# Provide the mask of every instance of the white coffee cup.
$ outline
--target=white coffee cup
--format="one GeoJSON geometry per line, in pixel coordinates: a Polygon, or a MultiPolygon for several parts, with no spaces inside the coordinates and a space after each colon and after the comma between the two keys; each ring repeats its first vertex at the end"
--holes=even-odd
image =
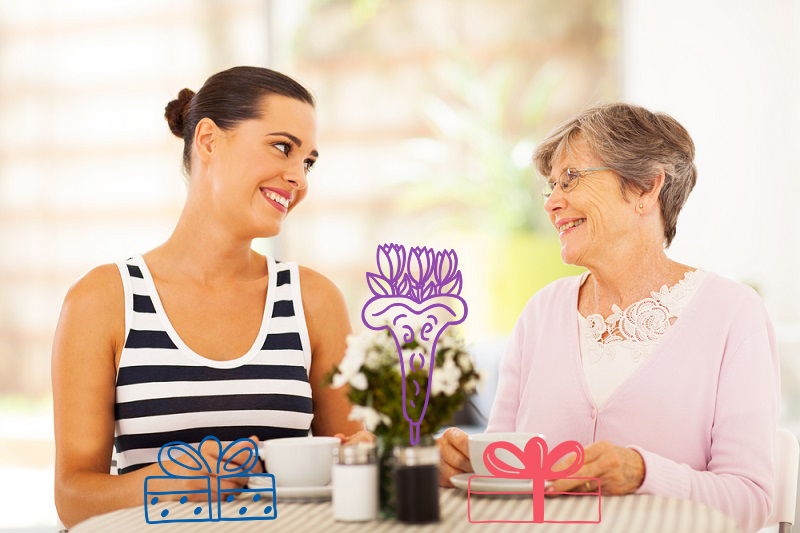
{"type": "MultiPolygon", "coordinates": [[[[475,473],[484,476],[492,476],[491,472],[485,467],[484,460],[484,451],[491,443],[505,441],[510,443],[522,451],[529,440],[534,437],[540,437],[544,439],[543,434],[529,433],[501,432],[495,433],[472,434],[468,436],[469,454],[471,464],[475,473]]],[[[523,468],[522,462],[512,453],[504,449],[495,449],[495,455],[498,459],[515,468],[523,468]]]]}
{"type": "Polygon", "coordinates": [[[276,485],[286,487],[313,487],[330,485],[333,462],[333,450],[340,445],[340,439],[333,437],[311,436],[274,439],[264,442],[259,449],[259,456],[265,461],[267,472],[274,475],[276,485]]]}

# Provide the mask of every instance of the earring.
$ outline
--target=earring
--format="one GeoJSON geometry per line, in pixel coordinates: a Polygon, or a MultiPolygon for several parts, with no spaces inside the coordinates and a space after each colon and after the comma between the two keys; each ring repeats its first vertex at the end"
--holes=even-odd
{"type": "Polygon", "coordinates": [[[641,209],[643,209],[643,204],[640,203],[638,207],[641,209]]]}

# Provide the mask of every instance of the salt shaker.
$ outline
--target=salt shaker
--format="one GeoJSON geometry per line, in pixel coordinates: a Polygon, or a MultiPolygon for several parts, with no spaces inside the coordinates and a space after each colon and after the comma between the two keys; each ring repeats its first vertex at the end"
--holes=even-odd
{"type": "Polygon", "coordinates": [[[332,481],[333,485],[332,498],[334,520],[339,521],[367,521],[377,519],[378,511],[378,470],[376,445],[372,443],[360,443],[349,446],[341,446],[334,450],[334,463],[332,471],[332,481]]]}
{"type": "Polygon", "coordinates": [[[439,461],[439,452],[436,446],[424,446],[419,444],[411,447],[395,447],[393,451],[395,462],[395,494],[397,509],[397,520],[408,523],[422,523],[439,521],[439,473],[438,469],[439,461]]]}

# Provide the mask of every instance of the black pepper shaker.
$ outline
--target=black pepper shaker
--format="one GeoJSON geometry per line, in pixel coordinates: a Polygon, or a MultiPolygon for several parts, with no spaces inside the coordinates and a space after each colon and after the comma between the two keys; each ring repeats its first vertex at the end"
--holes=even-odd
{"type": "Polygon", "coordinates": [[[440,520],[439,505],[439,470],[439,452],[436,446],[425,446],[418,445],[407,447],[395,447],[393,451],[395,460],[395,492],[397,511],[397,519],[406,523],[421,523],[436,522],[440,520]]]}

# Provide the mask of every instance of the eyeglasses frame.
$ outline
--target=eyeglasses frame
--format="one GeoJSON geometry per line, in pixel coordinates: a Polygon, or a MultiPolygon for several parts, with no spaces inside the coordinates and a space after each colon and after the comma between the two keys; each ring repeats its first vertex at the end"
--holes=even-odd
{"type": "Polygon", "coordinates": [[[541,191],[541,195],[547,200],[555,190],[556,182],[563,192],[567,193],[574,189],[578,186],[580,178],[592,172],[607,170],[614,170],[608,167],[596,167],[580,169],[570,167],[565,169],[559,176],[558,180],[553,182],[551,192],[545,193],[546,189],[550,187],[550,181],[546,180],[541,191]],[[569,175],[570,171],[575,171],[577,175],[571,178],[567,187],[564,186],[564,180],[562,176],[569,175]],[[570,184],[574,182],[574,186],[570,184]]]}

